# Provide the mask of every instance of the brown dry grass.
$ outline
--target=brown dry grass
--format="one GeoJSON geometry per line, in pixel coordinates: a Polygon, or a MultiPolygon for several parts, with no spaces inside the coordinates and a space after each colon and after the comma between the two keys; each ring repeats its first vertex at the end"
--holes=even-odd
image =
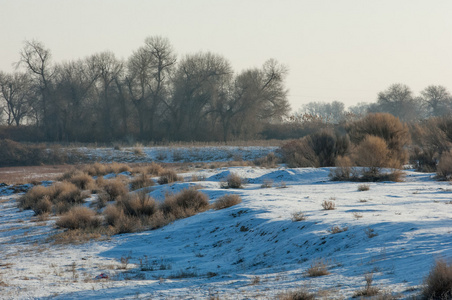
{"type": "Polygon", "coordinates": [[[73,230],[76,229],[84,229],[91,228],[93,229],[99,227],[101,224],[101,219],[97,216],[95,212],[88,208],[80,206],[76,206],[71,209],[65,214],[60,217],[56,222],[56,226],[73,230]]]}
{"type": "Polygon", "coordinates": [[[6,167],[0,168],[0,182],[8,184],[23,184],[35,181],[39,182],[42,181],[55,180],[66,172],[73,168],[73,166],[67,165],[56,165],[52,166],[38,166],[16,167],[6,167]]]}
{"type": "Polygon", "coordinates": [[[125,196],[129,192],[128,185],[127,181],[124,179],[120,177],[116,177],[116,178],[105,180],[99,180],[95,182],[99,185],[103,187],[102,188],[108,196],[107,201],[113,201],[120,198],[120,197],[125,196]]]}
{"type": "Polygon", "coordinates": [[[143,188],[148,187],[155,185],[155,182],[144,173],[141,173],[130,181],[131,190],[135,190],[143,188]]]}
{"type": "Polygon", "coordinates": [[[239,175],[234,173],[230,173],[227,177],[225,181],[221,183],[221,187],[223,188],[227,188],[238,189],[243,187],[242,184],[243,180],[242,179],[239,175]]]}
{"type": "Polygon", "coordinates": [[[448,263],[442,259],[438,259],[425,280],[423,289],[422,294],[425,299],[452,299],[452,263],[448,263]]]}
{"type": "Polygon", "coordinates": [[[161,184],[165,184],[172,183],[178,181],[183,181],[183,178],[178,176],[176,172],[173,170],[172,170],[167,169],[160,172],[160,176],[158,180],[158,183],[161,184]]]}
{"type": "Polygon", "coordinates": [[[330,201],[324,200],[321,205],[322,205],[323,209],[326,210],[335,210],[335,203],[332,201],[330,201]]]}
{"type": "Polygon", "coordinates": [[[312,300],[316,299],[316,298],[315,294],[309,293],[306,289],[302,288],[300,288],[300,289],[283,293],[279,295],[278,296],[277,300],[312,300]]]}
{"type": "Polygon", "coordinates": [[[225,195],[217,199],[213,205],[213,208],[216,210],[227,208],[238,204],[242,202],[242,200],[240,196],[235,194],[227,194],[229,195],[225,195]]]}
{"type": "Polygon", "coordinates": [[[169,216],[174,216],[176,219],[189,217],[199,212],[207,210],[209,206],[208,196],[201,192],[194,189],[186,189],[174,195],[168,195],[165,199],[160,208],[164,215],[169,216]]]}
{"type": "Polygon", "coordinates": [[[309,277],[317,277],[326,275],[330,274],[328,270],[327,265],[323,259],[318,259],[317,261],[316,259],[306,271],[306,275],[309,277]]]}

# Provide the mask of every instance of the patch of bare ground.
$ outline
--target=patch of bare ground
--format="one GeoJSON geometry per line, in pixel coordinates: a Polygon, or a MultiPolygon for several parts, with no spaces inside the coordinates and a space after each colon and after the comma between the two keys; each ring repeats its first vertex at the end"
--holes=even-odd
{"type": "Polygon", "coordinates": [[[73,165],[47,165],[43,166],[34,166],[12,167],[4,167],[0,168],[0,183],[13,184],[23,184],[32,182],[37,181],[54,180],[61,175],[74,167],[73,165]]]}

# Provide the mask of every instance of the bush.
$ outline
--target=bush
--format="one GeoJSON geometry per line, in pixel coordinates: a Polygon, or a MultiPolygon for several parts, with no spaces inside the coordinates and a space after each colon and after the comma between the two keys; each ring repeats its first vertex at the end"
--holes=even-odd
{"type": "Polygon", "coordinates": [[[263,167],[272,168],[276,167],[279,161],[278,157],[274,154],[276,153],[271,152],[265,156],[254,160],[254,164],[257,166],[263,167]]]}
{"type": "Polygon", "coordinates": [[[370,185],[366,184],[361,184],[359,185],[358,186],[358,191],[366,191],[370,190],[370,185]]]}
{"type": "Polygon", "coordinates": [[[326,201],[326,200],[322,202],[322,206],[324,210],[334,210],[335,208],[335,203],[332,201],[326,201]]]}
{"type": "Polygon", "coordinates": [[[118,177],[115,177],[117,178],[106,180],[103,184],[103,189],[108,196],[108,201],[112,201],[124,196],[128,193],[128,187],[126,183],[118,177]]]}
{"type": "MultiPolygon", "coordinates": [[[[7,139],[0,139],[0,166],[16,166],[33,165],[37,165],[48,162],[51,162],[51,158],[43,146],[35,145],[28,145],[20,143],[7,139]]],[[[55,163],[59,163],[59,161],[55,161],[55,163]]]]}
{"type": "Polygon", "coordinates": [[[292,213],[292,218],[290,219],[294,222],[297,222],[302,221],[307,219],[306,215],[303,212],[299,211],[301,212],[296,212],[292,213]]]}
{"type": "Polygon", "coordinates": [[[423,289],[422,294],[425,299],[452,299],[452,264],[440,259],[435,262],[435,264],[425,280],[423,289]]]}
{"type": "Polygon", "coordinates": [[[160,165],[156,163],[153,162],[153,163],[146,167],[147,173],[151,175],[155,175],[157,176],[161,174],[164,170],[164,168],[160,165]]]}
{"type": "Polygon", "coordinates": [[[308,277],[317,277],[326,275],[330,274],[327,268],[327,264],[325,263],[323,259],[318,259],[320,260],[315,260],[307,270],[306,273],[308,277]]]}
{"type": "Polygon", "coordinates": [[[452,151],[448,151],[450,152],[444,152],[441,156],[440,160],[437,167],[437,178],[441,180],[452,180],[452,151]]]}
{"type": "Polygon", "coordinates": [[[319,167],[334,166],[338,156],[343,156],[349,151],[350,141],[347,135],[342,136],[330,130],[323,130],[319,132],[305,137],[299,140],[294,140],[283,145],[280,150],[284,162],[286,162],[289,167],[319,167]]]}
{"type": "Polygon", "coordinates": [[[337,168],[331,169],[329,176],[332,180],[337,181],[341,181],[352,180],[352,179],[357,177],[356,171],[352,168],[352,164],[351,159],[347,156],[338,156],[335,163],[336,167],[337,168]]]}
{"type": "Polygon", "coordinates": [[[79,188],[83,190],[94,189],[95,187],[95,182],[93,178],[89,175],[87,173],[81,172],[76,172],[67,180],[77,186],[79,188]]]}
{"type": "Polygon", "coordinates": [[[95,212],[88,208],[80,206],[76,206],[69,210],[66,214],[62,215],[56,223],[57,226],[63,228],[71,229],[72,230],[77,229],[98,228],[101,224],[101,220],[96,216],[95,212]]]}
{"type": "Polygon", "coordinates": [[[372,286],[373,278],[373,274],[371,273],[369,273],[365,275],[366,286],[364,289],[356,291],[353,296],[353,298],[362,297],[371,297],[379,294],[380,292],[380,290],[376,287],[372,286]]]}
{"type": "Polygon", "coordinates": [[[388,148],[385,140],[377,136],[367,135],[365,137],[357,147],[354,154],[354,160],[358,166],[366,167],[366,173],[371,176],[376,176],[380,175],[381,168],[395,168],[400,167],[397,162],[391,157],[391,153],[388,148]]]}
{"type": "Polygon", "coordinates": [[[118,200],[117,205],[119,207],[123,210],[126,215],[134,216],[138,217],[145,216],[150,216],[154,214],[157,210],[157,205],[154,199],[149,196],[148,194],[144,193],[132,193],[134,194],[127,195],[118,200]]]}
{"type": "Polygon", "coordinates": [[[133,179],[132,179],[130,183],[131,187],[131,190],[135,190],[140,189],[145,187],[149,187],[155,185],[155,183],[152,179],[148,178],[146,174],[142,173],[133,179]]]}
{"type": "Polygon", "coordinates": [[[312,294],[307,291],[304,289],[299,289],[294,291],[288,292],[278,295],[278,300],[312,300],[316,299],[316,298],[315,294],[312,294]]]}
{"type": "Polygon", "coordinates": [[[180,178],[174,170],[163,170],[160,174],[158,181],[159,184],[165,184],[172,183],[178,181],[182,181],[181,176],[180,178]]]}
{"type": "Polygon", "coordinates": [[[229,195],[225,195],[217,199],[213,206],[215,210],[217,210],[227,208],[238,204],[242,202],[242,200],[240,196],[235,194],[227,194],[229,195]]]}
{"type": "Polygon", "coordinates": [[[279,150],[281,154],[283,162],[286,163],[289,168],[306,167],[316,167],[321,166],[315,153],[311,147],[307,138],[303,138],[298,140],[293,140],[283,145],[279,150]]]}
{"type": "Polygon", "coordinates": [[[209,205],[208,196],[201,192],[194,189],[185,189],[177,194],[167,196],[164,201],[161,205],[160,208],[165,215],[173,215],[176,219],[188,217],[205,210],[208,209],[209,205]]]}
{"type": "Polygon", "coordinates": [[[33,205],[32,209],[35,213],[35,215],[41,215],[46,214],[51,212],[52,208],[52,202],[50,201],[50,197],[47,195],[44,196],[37,201],[35,205],[33,205]]]}
{"type": "Polygon", "coordinates": [[[367,136],[375,136],[384,140],[386,144],[389,155],[393,160],[392,164],[396,163],[396,167],[400,167],[407,162],[408,154],[405,148],[410,142],[411,139],[408,127],[397,118],[390,114],[386,113],[367,114],[363,119],[347,124],[346,129],[350,137],[351,142],[355,144],[359,144],[365,140],[367,136]]]}
{"type": "Polygon", "coordinates": [[[230,173],[227,177],[225,182],[222,182],[221,187],[224,188],[232,188],[237,189],[242,188],[242,178],[238,175],[234,173],[230,173]]]}
{"type": "Polygon", "coordinates": [[[55,211],[58,213],[66,212],[74,205],[83,203],[86,197],[82,194],[80,189],[70,182],[58,182],[49,187],[40,186],[36,186],[31,189],[23,196],[19,200],[19,207],[23,209],[32,209],[38,214],[49,212],[49,202],[55,206],[55,211]]]}

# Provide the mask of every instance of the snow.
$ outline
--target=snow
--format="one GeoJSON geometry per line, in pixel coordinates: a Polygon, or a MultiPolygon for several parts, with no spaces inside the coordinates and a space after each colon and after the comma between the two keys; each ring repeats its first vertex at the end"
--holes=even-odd
{"type": "Polygon", "coordinates": [[[447,182],[436,182],[433,175],[406,170],[405,182],[370,183],[370,191],[358,191],[358,183],[329,181],[329,168],[307,168],[291,169],[283,167],[269,169],[253,167],[232,167],[197,171],[183,174],[185,182],[156,186],[149,194],[161,201],[165,194],[196,185],[209,196],[212,203],[220,196],[230,193],[239,194],[243,201],[238,205],[222,210],[209,210],[189,218],[176,221],[161,229],[130,234],[117,235],[108,240],[90,242],[80,245],[54,245],[45,239],[58,231],[54,226],[54,220],[42,221],[36,220],[31,211],[21,211],[15,207],[18,195],[4,194],[0,199],[0,293],[2,299],[26,299],[51,297],[57,299],[136,299],[201,299],[219,295],[221,299],[273,299],[282,292],[304,287],[312,292],[322,291],[328,299],[346,299],[365,286],[364,274],[373,272],[374,286],[404,298],[417,294],[436,257],[452,260],[452,186],[447,182]],[[231,173],[236,173],[247,181],[243,189],[220,189],[220,182],[231,173]],[[306,270],[317,260],[323,260],[328,266],[330,274],[318,277],[306,277],[306,270]],[[305,221],[292,222],[292,214],[301,211],[308,217],[305,221]],[[322,201],[334,201],[336,210],[322,210],[322,201]],[[346,231],[334,234],[328,231],[332,226],[349,227],[346,231]],[[204,181],[190,182],[193,174],[204,177],[204,181]],[[109,275],[108,279],[95,279],[101,272],[109,275]],[[272,188],[261,188],[262,184],[271,182],[272,188]],[[372,229],[375,236],[368,237],[372,229]]]}

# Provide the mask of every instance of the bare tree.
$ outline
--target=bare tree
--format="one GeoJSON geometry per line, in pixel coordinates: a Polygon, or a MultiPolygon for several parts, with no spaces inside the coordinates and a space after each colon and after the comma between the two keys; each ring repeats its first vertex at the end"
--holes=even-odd
{"type": "Polygon", "coordinates": [[[411,90],[408,86],[401,84],[393,84],[386,90],[378,94],[377,109],[381,112],[388,112],[404,121],[412,121],[416,120],[420,118],[420,102],[414,98],[411,90]]]}
{"type": "Polygon", "coordinates": [[[421,99],[424,103],[427,108],[428,112],[431,116],[441,116],[450,113],[452,110],[452,97],[448,90],[445,87],[441,86],[430,85],[421,92],[421,99]]]}
{"type": "Polygon", "coordinates": [[[32,103],[34,100],[34,94],[32,90],[32,81],[29,75],[25,73],[21,73],[7,74],[3,72],[0,72],[0,98],[5,102],[4,109],[6,116],[6,122],[8,126],[14,124],[18,126],[30,115],[32,108],[32,103]]]}
{"type": "Polygon", "coordinates": [[[226,98],[226,101],[221,102],[218,108],[223,128],[223,138],[225,142],[231,132],[234,136],[249,137],[254,135],[260,130],[263,123],[278,121],[287,114],[289,107],[287,99],[287,91],[284,84],[284,80],[287,73],[287,68],[273,60],[269,60],[263,65],[262,69],[253,69],[244,71],[235,77],[233,85],[230,92],[230,96],[226,98]]]}
{"type": "Polygon", "coordinates": [[[20,53],[21,58],[17,66],[24,65],[26,69],[32,76],[39,91],[39,100],[40,104],[39,107],[40,111],[37,116],[42,115],[42,121],[46,135],[49,137],[51,134],[51,124],[53,111],[51,113],[52,99],[52,81],[54,74],[54,69],[51,63],[51,52],[40,42],[32,40],[34,41],[26,41],[24,47],[20,53]]]}
{"type": "Polygon", "coordinates": [[[126,78],[126,82],[131,100],[137,111],[140,132],[140,136],[144,138],[145,123],[147,123],[150,134],[153,138],[156,119],[160,116],[156,115],[162,110],[162,106],[169,95],[170,75],[175,65],[176,59],[173,49],[168,39],[156,36],[146,38],[145,45],[141,47],[129,58],[128,65],[128,74],[126,78]]]}

